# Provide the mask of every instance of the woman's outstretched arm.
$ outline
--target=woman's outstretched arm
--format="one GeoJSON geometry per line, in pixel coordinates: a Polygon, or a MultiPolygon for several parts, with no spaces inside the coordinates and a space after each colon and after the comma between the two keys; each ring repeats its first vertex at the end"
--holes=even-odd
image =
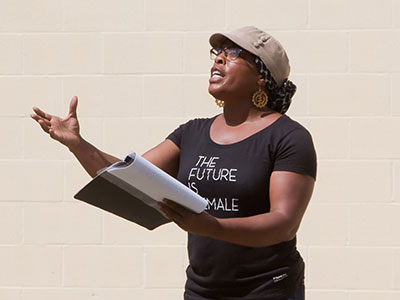
{"type": "Polygon", "coordinates": [[[30,116],[38,122],[41,127],[50,137],[64,145],[72,152],[87,172],[93,177],[97,175],[97,171],[121,160],[100,150],[82,138],[80,134],[80,130],[77,112],[78,99],[75,95],[70,101],[69,112],[67,116],[63,119],[45,112],[35,106],[33,109],[34,113],[30,116]]]}
{"type": "MultiPolygon", "coordinates": [[[[64,145],[71,151],[90,176],[95,177],[98,171],[109,166],[114,163],[121,160],[120,159],[100,150],[80,136],[80,130],[77,112],[78,98],[75,96],[71,99],[68,116],[64,119],[47,113],[36,107],[33,108],[34,112],[31,116],[50,137],[64,145]]],[[[155,147],[146,152],[143,157],[173,176],[177,174],[179,159],[179,148],[169,140],[166,140],[155,147]]]]}

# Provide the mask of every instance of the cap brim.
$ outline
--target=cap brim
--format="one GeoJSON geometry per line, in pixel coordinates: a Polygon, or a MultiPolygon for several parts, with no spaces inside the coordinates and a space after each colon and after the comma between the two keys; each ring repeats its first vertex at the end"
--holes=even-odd
{"type": "Polygon", "coordinates": [[[223,44],[226,40],[230,40],[231,41],[245,50],[257,56],[258,55],[254,53],[254,51],[250,45],[239,38],[235,36],[231,36],[230,34],[220,33],[215,33],[209,38],[209,42],[212,47],[217,47],[223,44]]]}
{"type": "Polygon", "coordinates": [[[229,39],[225,34],[219,33],[214,33],[216,34],[212,34],[209,39],[209,42],[212,47],[217,47],[221,45],[225,41],[228,39],[229,41],[229,39]]]}

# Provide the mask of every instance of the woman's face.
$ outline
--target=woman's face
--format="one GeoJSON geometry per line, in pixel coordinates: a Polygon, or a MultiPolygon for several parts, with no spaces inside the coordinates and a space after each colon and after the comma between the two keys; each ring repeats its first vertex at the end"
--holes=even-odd
{"type": "Polygon", "coordinates": [[[255,62],[255,56],[242,49],[238,57],[235,58],[231,56],[238,53],[237,48],[241,49],[240,47],[229,41],[223,44],[219,47],[217,53],[219,53],[214,60],[209,81],[209,93],[217,99],[228,101],[231,98],[249,98],[259,87],[258,83],[261,77],[261,76],[257,69],[255,62]],[[236,48],[236,49],[229,48],[231,47],[236,48]]]}

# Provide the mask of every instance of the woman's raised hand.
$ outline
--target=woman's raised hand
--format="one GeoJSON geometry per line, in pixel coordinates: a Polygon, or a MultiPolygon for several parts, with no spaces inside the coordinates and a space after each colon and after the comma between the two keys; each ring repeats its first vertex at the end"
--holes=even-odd
{"type": "Polygon", "coordinates": [[[71,150],[81,142],[81,137],[79,131],[79,123],[77,117],[77,109],[78,99],[75,95],[71,100],[69,109],[69,113],[65,119],[61,119],[60,117],[54,116],[44,112],[36,107],[33,108],[34,114],[30,114],[32,118],[37,121],[43,130],[50,135],[50,137],[58,141],[66,146],[71,150]]]}

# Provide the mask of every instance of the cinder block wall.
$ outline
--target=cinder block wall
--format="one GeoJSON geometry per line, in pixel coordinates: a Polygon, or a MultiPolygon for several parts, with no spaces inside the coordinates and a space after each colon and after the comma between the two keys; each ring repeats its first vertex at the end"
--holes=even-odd
{"type": "Polygon", "coordinates": [[[72,195],[90,179],[67,150],[47,137],[29,117],[32,105],[38,106],[53,114],[66,115],[70,98],[78,94],[82,135],[102,149],[121,157],[131,151],[142,152],[158,143],[179,124],[193,117],[211,116],[219,112],[207,90],[210,62],[208,58],[208,37],[212,32],[230,30],[245,25],[256,25],[274,34],[287,49],[292,63],[292,79],[299,87],[288,115],[304,124],[313,134],[319,158],[319,174],[315,192],[299,233],[299,248],[307,263],[307,300],[400,300],[400,90],[400,0],[328,0],[264,1],[158,0],[1,0],[0,5],[0,89],[1,93],[0,126],[1,145],[0,150],[0,299],[10,300],[45,299],[181,299],[186,263],[186,234],[171,224],[150,232],[73,199],[72,195]]]}

